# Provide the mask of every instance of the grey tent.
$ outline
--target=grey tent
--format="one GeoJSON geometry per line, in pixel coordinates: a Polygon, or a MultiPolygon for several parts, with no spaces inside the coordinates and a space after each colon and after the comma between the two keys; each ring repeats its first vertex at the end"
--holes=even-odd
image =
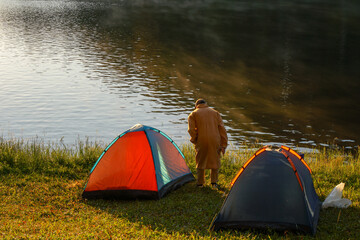
{"type": "Polygon", "coordinates": [[[232,186],[230,191],[222,206],[220,211],[211,224],[210,229],[214,230],[227,229],[263,229],[286,230],[293,230],[305,233],[315,234],[320,210],[320,202],[314,188],[310,169],[301,156],[293,150],[287,147],[283,146],[280,148],[273,148],[265,147],[259,150],[246,162],[232,182],[232,186]]]}

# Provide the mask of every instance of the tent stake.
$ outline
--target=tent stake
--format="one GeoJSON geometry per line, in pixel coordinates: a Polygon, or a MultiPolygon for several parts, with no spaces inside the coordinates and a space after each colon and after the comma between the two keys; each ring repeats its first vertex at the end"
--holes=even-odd
{"type": "Polygon", "coordinates": [[[337,223],[339,223],[341,213],[341,209],[340,209],[337,220],[337,223]]]}

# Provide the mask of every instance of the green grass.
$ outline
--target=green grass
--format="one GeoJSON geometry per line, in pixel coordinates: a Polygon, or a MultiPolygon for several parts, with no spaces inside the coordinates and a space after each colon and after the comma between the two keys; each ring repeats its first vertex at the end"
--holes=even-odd
{"type": "MultiPolygon", "coordinates": [[[[91,168],[105,147],[85,141],[70,149],[62,145],[47,144],[37,139],[27,142],[20,140],[4,140],[0,138],[0,239],[314,239],[314,237],[288,233],[247,231],[241,232],[235,231],[209,232],[208,228],[213,218],[219,210],[229,189],[229,183],[243,164],[257,149],[250,145],[238,151],[228,152],[222,160],[222,167],[220,171],[220,184],[224,187],[224,191],[214,190],[209,187],[198,189],[193,181],[160,200],[129,201],[83,200],[81,194],[91,168]]],[[[358,154],[348,154],[341,150],[315,149],[313,153],[306,153],[305,158],[313,171],[314,185],[322,201],[338,183],[345,182],[344,197],[353,201],[352,205],[346,209],[329,208],[321,211],[315,239],[360,239],[360,208],[359,204],[360,194],[360,163],[358,154]]],[[[183,145],[181,148],[192,171],[195,172],[194,152],[191,145],[183,145]]]]}

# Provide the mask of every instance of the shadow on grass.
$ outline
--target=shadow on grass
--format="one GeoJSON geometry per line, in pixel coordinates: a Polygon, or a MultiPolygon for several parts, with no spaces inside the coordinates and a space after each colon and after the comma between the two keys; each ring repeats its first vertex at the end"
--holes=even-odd
{"type": "Polygon", "coordinates": [[[143,224],[151,228],[170,233],[175,232],[182,234],[187,234],[195,231],[198,234],[205,235],[209,234],[208,229],[212,220],[220,209],[225,197],[225,193],[220,190],[216,190],[209,187],[200,188],[196,186],[195,182],[191,182],[170,193],[160,200],[136,200],[132,201],[114,200],[91,200],[85,201],[88,205],[109,213],[119,218],[125,218],[130,222],[143,224]]]}
{"type": "Polygon", "coordinates": [[[360,229],[360,222],[359,218],[360,214],[360,208],[352,205],[348,208],[344,209],[334,208],[321,209],[320,214],[317,230],[316,237],[320,239],[326,238],[330,239],[329,235],[333,239],[359,239],[360,229]]]}
{"type": "Polygon", "coordinates": [[[357,239],[360,227],[360,222],[358,218],[360,211],[358,207],[351,207],[347,209],[335,209],[333,208],[321,210],[316,236],[302,235],[297,233],[287,232],[280,233],[271,231],[265,232],[253,230],[237,232],[238,231],[230,231],[215,233],[209,232],[209,226],[221,207],[225,198],[226,193],[220,190],[215,190],[210,187],[198,188],[194,181],[170,193],[160,200],[137,200],[133,201],[111,200],[90,200],[85,203],[99,210],[108,212],[117,218],[122,218],[134,223],[146,226],[151,229],[165,232],[169,234],[176,233],[187,235],[194,233],[198,236],[206,237],[213,236],[223,236],[224,233],[227,237],[243,236],[254,237],[265,237],[270,234],[274,239],[290,238],[303,239],[357,239]]]}

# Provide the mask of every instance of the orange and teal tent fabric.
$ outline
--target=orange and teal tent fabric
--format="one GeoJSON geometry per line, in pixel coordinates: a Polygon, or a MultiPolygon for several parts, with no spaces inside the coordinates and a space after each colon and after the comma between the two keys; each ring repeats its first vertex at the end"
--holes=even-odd
{"type": "Polygon", "coordinates": [[[85,198],[142,198],[159,199],[171,191],[190,181],[194,180],[194,177],[184,160],[184,156],[179,148],[172,139],[158,129],[138,124],[137,124],[114,139],[105,149],[91,170],[89,178],[82,195],[85,198]]]}

